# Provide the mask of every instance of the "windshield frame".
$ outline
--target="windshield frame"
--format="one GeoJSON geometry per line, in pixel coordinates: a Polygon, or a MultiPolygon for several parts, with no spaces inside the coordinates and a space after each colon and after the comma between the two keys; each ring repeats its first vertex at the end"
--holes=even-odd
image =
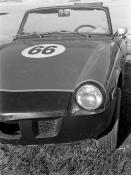
{"type": "Polygon", "coordinates": [[[67,5],[63,5],[65,6],[60,6],[44,7],[32,9],[27,11],[24,16],[20,26],[18,30],[17,35],[22,35],[22,32],[27,20],[28,16],[31,13],[35,13],[36,11],[36,13],[41,10],[51,10],[58,9],[56,10],[63,9],[73,9],[77,10],[78,8],[78,10],[83,9],[81,10],[85,9],[84,10],[88,9],[86,10],[90,9],[103,10],[105,13],[107,18],[107,22],[109,30],[109,32],[107,34],[103,33],[89,33],[89,35],[100,35],[109,36],[113,35],[113,33],[111,21],[108,7],[103,6],[99,7],[100,6],[96,7],[88,6],[83,6],[67,5]]]}

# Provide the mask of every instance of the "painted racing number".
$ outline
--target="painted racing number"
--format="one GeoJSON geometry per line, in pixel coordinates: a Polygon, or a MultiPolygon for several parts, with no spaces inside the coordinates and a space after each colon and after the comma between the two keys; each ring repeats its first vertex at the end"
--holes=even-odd
{"type": "Polygon", "coordinates": [[[37,45],[27,48],[26,49],[22,51],[22,55],[26,57],[33,58],[43,58],[50,57],[61,54],[62,53],[65,51],[65,47],[61,45],[55,44],[44,44],[40,45],[37,45]]]}

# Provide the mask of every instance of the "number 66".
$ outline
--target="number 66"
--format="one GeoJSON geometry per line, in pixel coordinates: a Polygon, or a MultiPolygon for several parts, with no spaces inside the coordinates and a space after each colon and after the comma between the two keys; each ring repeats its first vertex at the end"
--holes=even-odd
{"type": "Polygon", "coordinates": [[[44,46],[38,46],[33,48],[27,53],[33,55],[40,53],[45,54],[50,54],[54,53],[56,48],[58,47],[56,46],[49,46],[44,48],[44,46]]]}

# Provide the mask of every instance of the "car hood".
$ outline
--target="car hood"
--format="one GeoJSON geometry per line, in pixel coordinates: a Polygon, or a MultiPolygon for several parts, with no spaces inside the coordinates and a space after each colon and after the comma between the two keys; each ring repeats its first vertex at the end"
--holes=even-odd
{"type": "Polygon", "coordinates": [[[109,58],[110,54],[110,48],[111,40],[109,39],[102,40],[98,39],[97,40],[89,39],[84,39],[51,41],[46,41],[35,39],[20,39],[4,46],[0,50],[0,89],[5,90],[15,90],[19,91],[30,90],[57,90],[68,91],[66,90],[72,91],[82,82],[91,79],[96,80],[103,84],[104,84],[107,75],[110,62],[109,58]],[[33,46],[42,45],[45,44],[56,44],[65,49],[61,53],[48,57],[35,58],[27,57],[22,54],[25,50],[33,46]],[[97,72],[99,68],[99,76],[97,72]]]}

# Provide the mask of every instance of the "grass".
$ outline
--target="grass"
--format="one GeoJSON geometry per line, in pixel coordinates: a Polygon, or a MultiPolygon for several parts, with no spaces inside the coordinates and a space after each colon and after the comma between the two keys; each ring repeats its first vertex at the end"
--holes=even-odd
{"type": "Polygon", "coordinates": [[[65,144],[52,145],[30,146],[18,146],[6,145],[0,144],[0,171],[1,175],[131,175],[131,145],[128,143],[122,146],[113,153],[103,152],[97,148],[96,144],[94,140],[87,140],[79,143],[65,145],[65,144]]]}

